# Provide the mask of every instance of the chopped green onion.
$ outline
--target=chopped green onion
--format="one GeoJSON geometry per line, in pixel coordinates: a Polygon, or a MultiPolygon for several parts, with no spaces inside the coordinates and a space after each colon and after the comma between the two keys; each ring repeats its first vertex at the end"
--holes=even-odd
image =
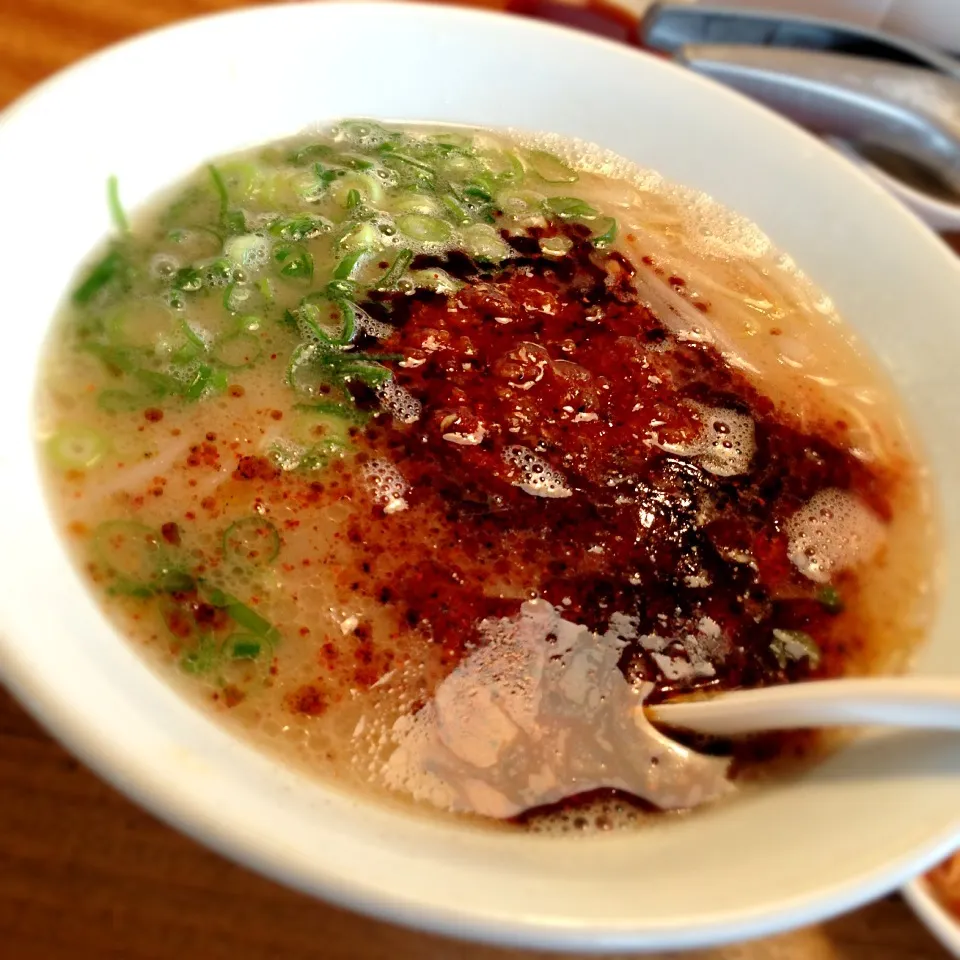
{"type": "Polygon", "coordinates": [[[103,257],[97,264],[93,266],[85,279],[73,293],[72,299],[75,304],[82,306],[89,304],[95,296],[110,287],[125,289],[129,282],[129,265],[125,257],[118,249],[114,248],[103,257]]]}
{"type": "Polygon", "coordinates": [[[397,226],[401,232],[409,238],[423,242],[442,243],[450,238],[452,230],[448,223],[435,217],[418,214],[406,214],[397,218],[397,226]]]}
{"type": "Polygon", "coordinates": [[[288,279],[308,282],[312,279],[314,271],[314,263],[311,254],[301,246],[293,244],[288,244],[277,247],[274,252],[274,259],[280,266],[280,274],[288,279]]]}
{"type": "Polygon", "coordinates": [[[341,365],[338,371],[340,378],[345,382],[352,380],[357,380],[374,389],[378,388],[391,379],[393,375],[390,369],[377,362],[360,361],[341,365]]]}
{"type": "Polygon", "coordinates": [[[230,210],[230,198],[227,185],[221,171],[211,163],[208,168],[219,202],[219,223],[230,234],[245,233],[245,218],[241,210],[230,210]]]}
{"type": "Polygon", "coordinates": [[[825,608],[830,614],[838,614],[844,610],[845,606],[842,596],[834,586],[830,585],[826,585],[817,592],[816,598],[825,608]]]}
{"type": "Polygon", "coordinates": [[[584,218],[589,219],[597,216],[597,211],[583,200],[572,197],[553,197],[545,200],[545,207],[547,211],[554,214],[564,220],[584,218]]]}
{"type": "Polygon", "coordinates": [[[142,369],[134,372],[133,376],[141,384],[144,394],[150,398],[159,399],[169,395],[179,393],[182,387],[181,381],[170,375],[156,371],[142,369]]]}
{"type": "Polygon", "coordinates": [[[246,234],[236,236],[227,241],[224,247],[224,252],[229,260],[247,270],[256,270],[265,264],[269,258],[270,244],[265,238],[257,234],[246,234]]]}
{"type": "Polygon", "coordinates": [[[382,145],[379,152],[385,157],[384,163],[392,161],[414,168],[427,174],[432,178],[434,175],[434,170],[431,165],[408,155],[397,151],[392,144],[387,143],[382,145]]]}
{"type": "Polygon", "coordinates": [[[442,294],[453,294],[463,287],[463,283],[439,268],[410,271],[409,277],[416,287],[433,290],[442,294]]]}
{"type": "MultiPolygon", "coordinates": [[[[314,173],[321,192],[327,189],[333,183],[345,175],[345,171],[341,170],[326,170],[320,162],[314,164],[314,173]]],[[[309,191],[304,194],[304,199],[310,199],[309,191]]]]}
{"type": "Polygon", "coordinates": [[[594,246],[599,249],[604,249],[612,244],[615,240],[617,235],[618,227],[616,219],[611,217],[606,217],[600,224],[596,233],[592,236],[591,240],[594,246]]]}
{"type": "Polygon", "coordinates": [[[212,638],[208,637],[202,637],[196,650],[186,654],[180,659],[180,666],[183,671],[192,674],[200,674],[209,672],[216,664],[218,659],[218,650],[212,638]]]}
{"type": "Polygon", "coordinates": [[[352,280],[343,279],[341,280],[331,280],[324,289],[324,296],[329,300],[349,299],[353,298],[356,292],[357,287],[357,283],[352,280]]]}
{"type": "Polygon", "coordinates": [[[490,203],[493,199],[492,193],[487,190],[485,185],[483,186],[473,183],[463,188],[462,192],[462,196],[466,198],[484,203],[490,203]]]}
{"type": "Polygon", "coordinates": [[[481,159],[487,169],[489,175],[496,183],[506,183],[522,180],[524,173],[523,163],[517,155],[509,151],[494,150],[482,155],[481,159]]]}
{"type": "Polygon", "coordinates": [[[311,331],[322,344],[336,346],[344,346],[352,341],[356,335],[358,316],[361,312],[358,307],[343,297],[329,297],[316,293],[312,293],[303,298],[297,312],[299,318],[311,331]],[[327,308],[331,305],[336,309],[336,317],[327,308]]]}
{"type": "Polygon", "coordinates": [[[408,213],[435,216],[439,211],[438,204],[433,198],[421,193],[412,193],[401,197],[392,206],[392,210],[397,213],[408,213]]]}
{"type": "Polygon", "coordinates": [[[288,162],[295,165],[305,165],[313,161],[318,158],[325,159],[336,155],[335,149],[327,144],[316,143],[309,144],[293,153],[288,156],[288,162]]]}
{"type": "Polygon", "coordinates": [[[210,354],[219,364],[230,369],[244,369],[254,365],[262,355],[263,349],[259,338],[248,332],[238,332],[220,339],[214,346],[210,354]]]}
{"type": "Polygon", "coordinates": [[[233,660],[253,660],[260,656],[262,649],[262,642],[252,635],[244,634],[234,634],[225,641],[221,649],[223,654],[233,660]]]}
{"type": "Polygon", "coordinates": [[[546,256],[564,256],[573,246],[573,241],[569,238],[563,235],[559,236],[542,238],[539,242],[540,249],[546,256]]]}
{"type": "Polygon", "coordinates": [[[339,249],[345,252],[362,251],[378,249],[382,246],[381,234],[371,223],[355,223],[341,236],[337,242],[339,249]]]}
{"type": "Polygon", "coordinates": [[[264,566],[269,564],[278,556],[280,548],[280,536],[275,526],[269,521],[257,516],[250,516],[236,521],[228,527],[223,537],[223,552],[228,561],[251,566],[264,566]]]}
{"type": "Polygon", "coordinates": [[[109,176],[107,184],[108,205],[112,221],[117,231],[123,234],[129,233],[129,222],[120,200],[119,193],[118,181],[116,176],[109,176]]]}
{"type": "Polygon", "coordinates": [[[781,669],[785,669],[789,662],[794,662],[804,659],[808,659],[811,669],[816,669],[821,660],[821,653],[819,647],[810,635],[804,631],[796,630],[773,629],[773,635],[774,639],[770,647],[781,669]]]}
{"type": "Polygon", "coordinates": [[[393,289],[406,271],[413,259],[413,251],[407,248],[403,248],[399,253],[391,265],[376,284],[376,288],[382,290],[393,289]]]}
{"type": "Polygon", "coordinates": [[[327,400],[309,404],[305,403],[295,404],[295,409],[300,412],[311,413],[321,416],[334,416],[355,424],[364,424],[370,418],[370,414],[357,408],[351,399],[342,403],[327,400]]]}
{"type": "Polygon", "coordinates": [[[111,341],[118,346],[146,350],[150,352],[161,352],[182,338],[182,321],[164,304],[147,300],[134,301],[110,316],[105,325],[105,329],[111,341]]]}
{"type": "Polygon", "coordinates": [[[106,453],[108,448],[108,441],[100,432],[88,427],[77,425],[63,427],[47,441],[47,452],[52,461],[59,467],[65,469],[88,469],[96,465],[106,453]]]}
{"type": "Polygon", "coordinates": [[[221,173],[216,166],[209,164],[208,169],[218,197],[220,210],[220,220],[223,221],[229,208],[229,193],[224,179],[221,173]]]}
{"type": "Polygon", "coordinates": [[[227,381],[223,373],[215,370],[209,365],[204,364],[199,366],[192,379],[183,390],[183,395],[186,400],[193,401],[200,399],[207,393],[214,393],[222,391],[227,385],[227,381]]]}
{"type": "Polygon", "coordinates": [[[278,638],[278,634],[275,628],[265,619],[248,606],[232,598],[226,607],[227,611],[236,624],[257,637],[267,639],[272,641],[278,638]]]}
{"type": "Polygon", "coordinates": [[[380,203],[384,198],[384,188],[379,178],[365,173],[356,172],[346,173],[340,172],[341,176],[331,194],[338,205],[347,209],[353,209],[365,201],[375,205],[380,203]],[[351,194],[356,196],[355,202],[351,204],[351,194]]]}
{"type": "Polygon", "coordinates": [[[299,242],[313,238],[331,229],[331,223],[322,217],[296,216],[288,219],[277,220],[270,223],[268,230],[272,235],[288,241],[299,242]]]}
{"type": "Polygon", "coordinates": [[[488,261],[499,262],[509,255],[509,248],[493,227],[485,224],[476,224],[463,230],[463,247],[466,253],[477,259],[488,261]]]}
{"type": "Polygon", "coordinates": [[[186,292],[195,292],[199,290],[203,287],[204,281],[202,276],[199,271],[192,267],[184,267],[177,271],[173,278],[173,286],[177,289],[186,292]]]}
{"type": "Polygon", "coordinates": [[[222,286],[230,283],[234,277],[234,266],[227,257],[221,257],[204,267],[204,281],[211,286],[222,286]]]}
{"type": "Polygon", "coordinates": [[[550,183],[572,183],[579,179],[578,173],[555,155],[544,150],[533,150],[527,156],[533,171],[540,179],[550,183]]]}
{"type": "Polygon", "coordinates": [[[100,343],[86,343],[82,345],[82,349],[98,357],[111,372],[124,373],[132,373],[137,369],[139,361],[137,351],[122,347],[112,346],[100,343]]]}
{"type": "Polygon", "coordinates": [[[441,201],[455,223],[459,225],[472,222],[472,218],[453,194],[445,194],[441,199],[441,201]]]}
{"type": "Polygon", "coordinates": [[[348,254],[338,263],[333,272],[333,279],[338,280],[346,280],[350,279],[358,265],[366,254],[365,250],[361,249],[348,254]]]}
{"type": "Polygon", "coordinates": [[[545,199],[544,195],[536,192],[525,190],[508,190],[497,195],[497,203],[504,214],[513,217],[525,217],[541,213],[545,199]]]}

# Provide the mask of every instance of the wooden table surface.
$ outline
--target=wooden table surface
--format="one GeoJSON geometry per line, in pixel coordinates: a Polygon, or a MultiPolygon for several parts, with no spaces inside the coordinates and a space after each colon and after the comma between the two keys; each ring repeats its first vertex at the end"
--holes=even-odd
{"type": "MultiPolygon", "coordinates": [[[[224,860],[157,822],[104,784],[63,751],[0,688],[0,956],[8,960],[195,960],[398,960],[530,960],[545,955],[460,944],[371,921],[289,892],[224,860]]],[[[55,70],[96,49],[140,31],[188,16],[240,6],[231,0],[0,0],[0,108],[55,70]]],[[[943,960],[947,956],[897,897],[893,897],[823,925],[760,942],[689,955],[694,960],[943,960]]],[[[476,0],[496,7],[499,0],[476,0]]]]}

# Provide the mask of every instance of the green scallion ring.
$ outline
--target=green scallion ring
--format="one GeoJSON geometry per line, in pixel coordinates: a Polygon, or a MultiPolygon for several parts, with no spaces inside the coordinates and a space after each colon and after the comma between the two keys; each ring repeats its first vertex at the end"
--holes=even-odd
{"type": "Polygon", "coordinates": [[[224,555],[227,559],[245,566],[261,567],[269,564],[278,556],[280,548],[280,536],[275,526],[269,521],[257,516],[249,516],[236,521],[229,526],[224,534],[222,543],[224,555]]]}

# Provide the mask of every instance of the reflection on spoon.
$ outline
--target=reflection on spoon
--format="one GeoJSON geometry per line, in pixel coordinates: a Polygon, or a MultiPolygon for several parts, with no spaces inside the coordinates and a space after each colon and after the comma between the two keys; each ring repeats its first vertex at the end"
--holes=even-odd
{"type": "Polygon", "coordinates": [[[479,627],[484,642],[440,684],[433,699],[415,714],[401,717],[391,729],[396,746],[381,774],[386,785],[447,810],[504,818],[587,791],[603,787],[623,789],[664,809],[687,808],[711,801],[733,790],[726,776],[729,760],[701,755],[663,736],[645,718],[642,704],[649,687],[634,690],[616,667],[624,645],[637,636],[634,621],[622,614],[614,614],[603,636],[562,618],[561,612],[544,600],[525,602],[516,617],[486,620],[479,627]]]}

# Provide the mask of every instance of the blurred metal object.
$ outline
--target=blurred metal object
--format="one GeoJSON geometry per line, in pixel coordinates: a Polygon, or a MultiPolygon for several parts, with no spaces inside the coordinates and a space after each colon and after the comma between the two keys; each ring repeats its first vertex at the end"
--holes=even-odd
{"type": "Polygon", "coordinates": [[[647,11],[639,25],[640,40],[646,47],[672,53],[689,44],[734,44],[828,52],[891,62],[934,70],[960,79],[960,62],[944,53],[912,40],[853,26],[837,21],[697,5],[655,3],[647,11]]]}
{"type": "Polygon", "coordinates": [[[816,133],[883,148],[931,168],[960,195],[960,80],[927,70],[851,56],[802,50],[734,45],[687,45],[677,50],[676,59],[698,73],[713,78],[761,102],[816,133]]]}
{"type": "Polygon", "coordinates": [[[644,46],[671,54],[677,62],[750,96],[817,134],[825,136],[931,224],[940,228],[960,228],[960,61],[920,43],[826,20],[678,4],[653,4],[638,26],[639,40],[644,46]]]}

